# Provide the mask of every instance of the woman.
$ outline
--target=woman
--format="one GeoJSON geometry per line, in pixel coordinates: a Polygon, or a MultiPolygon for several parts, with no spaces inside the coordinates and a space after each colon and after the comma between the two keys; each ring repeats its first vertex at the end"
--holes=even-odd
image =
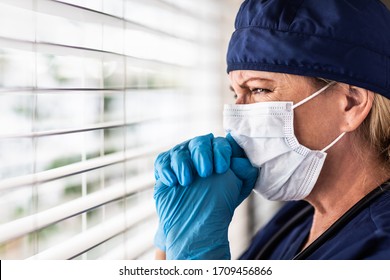
{"type": "Polygon", "coordinates": [[[155,199],[160,221],[160,227],[155,240],[156,246],[167,253],[167,259],[230,259],[227,230],[235,208],[247,197],[252,189],[271,200],[289,201],[255,237],[241,259],[390,259],[390,193],[388,181],[390,177],[390,77],[390,12],[380,1],[372,0],[288,0],[265,1],[247,0],[242,5],[236,19],[236,30],[231,39],[227,56],[229,78],[237,99],[235,105],[226,105],[224,112],[224,126],[228,134],[226,138],[214,138],[209,135],[194,138],[160,155],[156,161],[156,174],[155,199]]]}

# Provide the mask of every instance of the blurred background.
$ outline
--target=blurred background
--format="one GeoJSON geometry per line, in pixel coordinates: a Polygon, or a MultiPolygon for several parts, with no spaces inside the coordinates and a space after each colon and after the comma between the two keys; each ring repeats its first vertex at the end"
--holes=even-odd
{"type": "MultiPolygon", "coordinates": [[[[222,128],[222,104],[234,102],[233,95],[228,89],[225,60],[226,47],[233,29],[234,18],[241,0],[46,0],[0,0],[0,259],[153,259],[153,239],[157,222],[153,199],[153,163],[159,153],[186,139],[212,132],[215,136],[224,135],[222,128]]],[[[249,243],[255,231],[268,220],[279,205],[251,195],[249,199],[237,209],[229,234],[233,258],[238,258],[249,243]]]]}
{"type": "MultiPolygon", "coordinates": [[[[225,61],[226,46],[233,30],[234,18],[241,0],[35,0],[0,0],[0,259],[153,259],[153,239],[157,222],[153,198],[153,165],[157,154],[186,139],[212,132],[216,136],[224,135],[222,128],[222,104],[234,102],[233,93],[229,92],[225,61]]],[[[253,234],[279,206],[252,195],[236,212],[229,234],[233,258],[238,258],[248,245],[253,234]]]]}

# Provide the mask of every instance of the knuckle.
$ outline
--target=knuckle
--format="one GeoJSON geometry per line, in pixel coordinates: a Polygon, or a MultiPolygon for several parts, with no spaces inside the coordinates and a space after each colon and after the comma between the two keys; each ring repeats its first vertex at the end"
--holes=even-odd
{"type": "Polygon", "coordinates": [[[211,139],[209,135],[205,135],[203,136],[198,136],[190,140],[189,145],[190,149],[193,149],[202,146],[210,146],[211,142],[211,139]]]}
{"type": "Polygon", "coordinates": [[[222,137],[217,137],[219,138],[215,138],[213,142],[213,146],[216,148],[231,149],[231,148],[230,144],[226,138],[222,137]]]}
{"type": "Polygon", "coordinates": [[[160,153],[157,157],[155,161],[155,166],[161,165],[162,164],[168,160],[169,154],[168,152],[162,152],[164,153],[160,153]]]}

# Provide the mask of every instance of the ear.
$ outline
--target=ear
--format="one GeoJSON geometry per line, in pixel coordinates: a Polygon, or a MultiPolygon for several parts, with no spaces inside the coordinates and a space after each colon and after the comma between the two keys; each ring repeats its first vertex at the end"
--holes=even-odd
{"type": "Polygon", "coordinates": [[[368,90],[354,86],[348,85],[348,88],[343,91],[343,100],[342,104],[343,108],[345,122],[342,128],[344,132],[350,132],[356,130],[361,124],[365,119],[371,110],[374,98],[374,93],[368,90]]]}

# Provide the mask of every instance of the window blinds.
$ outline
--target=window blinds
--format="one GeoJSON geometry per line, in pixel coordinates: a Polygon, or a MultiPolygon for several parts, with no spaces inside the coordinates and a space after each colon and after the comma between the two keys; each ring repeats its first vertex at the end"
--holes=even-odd
{"type": "Polygon", "coordinates": [[[153,236],[156,228],[156,218],[153,200],[153,165],[155,156],[178,142],[203,133],[220,132],[221,80],[223,58],[220,28],[222,1],[124,0],[0,0],[0,210],[0,259],[134,259],[151,258],[153,236]]]}

